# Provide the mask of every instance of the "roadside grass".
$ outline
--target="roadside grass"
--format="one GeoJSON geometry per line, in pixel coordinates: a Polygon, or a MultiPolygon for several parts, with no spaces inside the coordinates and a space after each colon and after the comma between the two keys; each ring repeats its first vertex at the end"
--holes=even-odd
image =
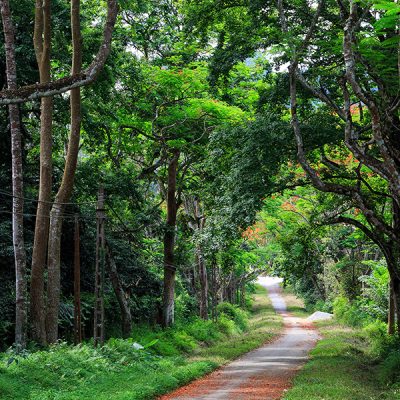
{"type": "Polygon", "coordinates": [[[222,316],[218,323],[197,320],[187,324],[181,324],[170,330],[152,330],[143,327],[135,329],[131,339],[110,339],[102,349],[96,349],[91,345],[72,346],[62,343],[51,347],[47,350],[38,351],[7,366],[8,354],[0,354],[0,400],[7,400],[136,400],[153,399],[208,373],[218,367],[274,338],[282,328],[282,318],[275,314],[263,288],[257,287],[251,312],[249,316],[248,329],[244,332],[231,320],[222,316]],[[142,344],[153,344],[150,348],[135,352],[132,347],[136,340],[142,344]]]}
{"type": "Polygon", "coordinates": [[[225,364],[241,355],[258,347],[271,340],[279,334],[283,326],[283,322],[282,317],[275,313],[267,294],[266,289],[257,285],[255,293],[253,297],[254,301],[252,307],[252,311],[250,316],[248,329],[244,334],[232,336],[227,340],[220,341],[209,347],[202,347],[198,349],[198,353],[190,359],[196,361],[208,359],[217,364],[219,366],[225,364]]]}
{"type": "Polygon", "coordinates": [[[283,400],[381,400],[400,400],[400,389],[384,385],[379,379],[379,365],[371,354],[368,341],[364,332],[340,325],[334,321],[328,322],[318,322],[317,324],[323,337],[311,353],[311,359],[303,368],[294,380],[292,388],[286,393],[283,400]]]}
{"type": "Polygon", "coordinates": [[[306,310],[303,300],[295,295],[291,287],[285,287],[283,288],[282,289],[282,296],[284,299],[286,303],[287,307],[287,311],[294,315],[293,316],[301,318],[307,318],[311,313],[306,310]]]}

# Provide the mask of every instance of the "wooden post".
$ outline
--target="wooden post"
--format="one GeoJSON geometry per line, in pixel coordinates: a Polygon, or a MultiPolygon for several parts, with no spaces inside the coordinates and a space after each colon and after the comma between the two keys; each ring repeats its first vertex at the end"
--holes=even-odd
{"type": "Polygon", "coordinates": [[[74,248],[74,343],[77,344],[81,343],[82,339],[81,318],[81,309],[80,286],[80,241],[79,222],[77,214],[75,217],[74,248]]]}
{"type": "Polygon", "coordinates": [[[216,268],[217,270],[217,264],[216,260],[215,255],[212,256],[211,265],[211,284],[212,288],[211,293],[212,306],[211,308],[213,321],[217,321],[217,312],[216,308],[217,304],[217,273],[216,268]]]}
{"type": "Polygon", "coordinates": [[[98,194],[98,200],[96,213],[97,215],[97,226],[96,249],[95,287],[95,298],[94,321],[94,344],[96,347],[99,343],[102,347],[104,343],[104,294],[105,248],[105,241],[104,222],[105,218],[104,201],[104,188],[100,186],[98,194]]]}
{"type": "Polygon", "coordinates": [[[388,324],[388,334],[390,335],[394,335],[395,333],[395,306],[393,286],[391,282],[389,284],[389,295],[388,324]]]}

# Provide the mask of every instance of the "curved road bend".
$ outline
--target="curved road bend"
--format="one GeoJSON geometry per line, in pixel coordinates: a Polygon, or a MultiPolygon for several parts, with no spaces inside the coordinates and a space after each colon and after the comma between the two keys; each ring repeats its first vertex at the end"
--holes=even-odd
{"type": "Polygon", "coordinates": [[[290,385],[292,379],[307,359],[309,351],[313,348],[319,336],[310,323],[306,323],[303,319],[294,317],[287,313],[286,303],[281,295],[280,278],[260,277],[258,283],[267,288],[271,301],[276,312],[282,315],[285,327],[282,335],[271,343],[265,345],[244,355],[235,361],[215,371],[209,375],[160,398],[160,400],[263,400],[271,400],[280,399],[290,385]]]}

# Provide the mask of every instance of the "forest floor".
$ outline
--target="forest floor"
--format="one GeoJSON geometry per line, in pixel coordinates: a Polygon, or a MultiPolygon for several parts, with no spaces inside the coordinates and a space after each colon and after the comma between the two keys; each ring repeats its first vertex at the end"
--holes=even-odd
{"type": "Polygon", "coordinates": [[[264,289],[258,288],[255,294],[247,332],[228,334],[208,343],[201,343],[192,349],[178,352],[170,346],[178,339],[186,344],[188,338],[187,327],[182,325],[168,331],[153,332],[145,329],[135,331],[133,339],[145,344],[160,335],[161,339],[152,349],[158,346],[162,355],[147,357],[145,352],[141,360],[132,359],[131,342],[120,339],[111,339],[102,350],[95,349],[89,344],[74,346],[61,343],[46,350],[36,352],[9,365],[10,356],[6,353],[0,354],[0,400],[138,400],[153,399],[204,375],[275,338],[281,333],[283,326],[282,317],[276,314],[264,289]],[[170,349],[175,350],[174,354],[167,354],[170,349]]]}
{"type": "MultiPolygon", "coordinates": [[[[286,302],[282,296],[282,291],[278,279],[260,278],[259,283],[267,288],[270,299],[276,312],[283,318],[285,328],[281,336],[276,340],[244,355],[237,360],[216,371],[204,378],[196,381],[168,395],[161,397],[160,400],[222,400],[226,399],[235,400],[259,400],[280,399],[288,388],[294,376],[307,359],[309,351],[314,347],[319,336],[313,325],[305,320],[287,312],[286,302]]],[[[288,294],[286,297],[294,311],[301,312],[301,305],[294,296],[288,294]]]]}

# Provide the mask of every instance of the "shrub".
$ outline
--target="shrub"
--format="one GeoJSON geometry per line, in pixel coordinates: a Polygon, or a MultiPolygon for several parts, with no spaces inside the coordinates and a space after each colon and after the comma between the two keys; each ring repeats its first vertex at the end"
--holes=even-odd
{"type": "Polygon", "coordinates": [[[374,320],[378,319],[382,321],[386,321],[388,312],[389,286],[389,273],[386,265],[384,261],[374,261],[370,260],[362,262],[367,265],[372,269],[372,274],[362,276],[358,279],[365,284],[362,290],[362,295],[359,301],[360,308],[374,320]]]}
{"type": "Polygon", "coordinates": [[[329,301],[318,300],[313,307],[314,311],[319,311],[332,313],[333,306],[331,302],[329,301]]]}
{"type": "Polygon", "coordinates": [[[133,329],[132,335],[134,340],[135,341],[145,346],[149,343],[152,343],[155,339],[157,341],[150,349],[151,352],[162,356],[178,356],[180,353],[175,344],[175,341],[171,340],[172,335],[172,330],[163,331],[163,330],[146,326],[138,326],[133,329]]]}
{"type": "Polygon", "coordinates": [[[218,319],[217,325],[220,332],[225,335],[230,336],[234,335],[237,331],[234,321],[228,318],[225,314],[221,314],[218,319]]]}
{"type": "Polygon", "coordinates": [[[392,351],[386,358],[380,366],[379,377],[382,382],[386,384],[392,384],[400,382],[400,351],[392,351]]]}
{"type": "Polygon", "coordinates": [[[221,335],[216,325],[213,321],[209,320],[207,321],[199,319],[196,319],[188,325],[187,330],[188,333],[197,340],[209,344],[216,340],[220,339],[221,335]]]}
{"type": "Polygon", "coordinates": [[[378,357],[386,357],[390,352],[392,348],[397,348],[396,343],[397,340],[395,336],[388,335],[387,330],[387,324],[378,320],[367,325],[364,330],[365,330],[368,339],[371,344],[371,352],[373,356],[378,357]]]}
{"type": "Polygon", "coordinates": [[[355,327],[359,327],[363,325],[367,320],[367,316],[354,304],[350,303],[348,299],[344,297],[337,297],[333,303],[333,311],[338,321],[347,325],[355,327]]]}
{"type": "Polygon", "coordinates": [[[224,314],[227,318],[231,319],[235,324],[241,331],[245,331],[247,329],[248,325],[248,317],[245,311],[239,308],[239,307],[227,302],[222,302],[224,303],[220,303],[217,307],[217,311],[221,314],[224,314]]]}
{"type": "Polygon", "coordinates": [[[191,337],[188,333],[183,330],[174,333],[173,336],[173,340],[175,347],[182,351],[186,352],[190,352],[191,351],[198,346],[197,345],[197,344],[193,337],[191,337]]]}

